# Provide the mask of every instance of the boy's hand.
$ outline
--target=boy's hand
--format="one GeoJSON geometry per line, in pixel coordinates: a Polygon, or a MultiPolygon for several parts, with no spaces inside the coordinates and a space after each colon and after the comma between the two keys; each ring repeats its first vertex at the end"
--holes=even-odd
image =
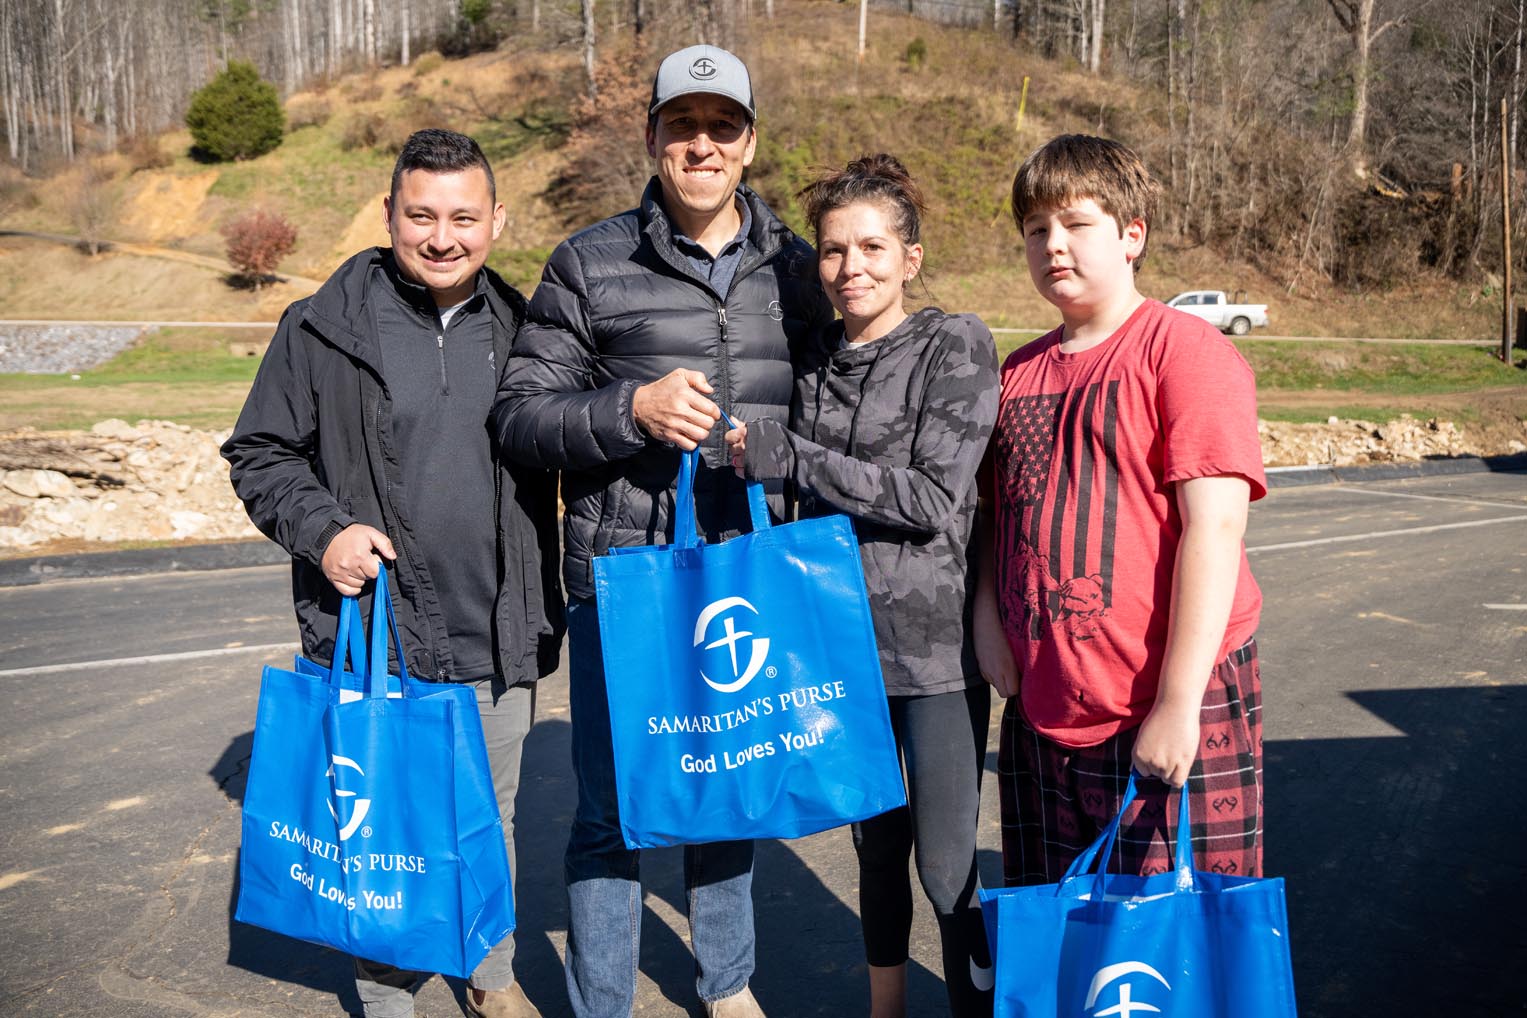
{"type": "Polygon", "coordinates": [[[324,551],[321,564],[324,574],[343,596],[358,596],[367,581],[376,578],[380,568],[379,554],[389,560],[397,558],[394,547],[385,533],[364,524],[356,523],[343,528],[329,543],[324,551]]]}
{"type": "Polygon", "coordinates": [[[973,606],[972,623],[973,644],[979,668],[984,679],[1005,699],[1015,696],[1019,689],[1019,671],[1000,619],[994,597],[983,597],[979,591],[973,606]]]}
{"type": "Polygon", "coordinates": [[[1175,788],[1182,788],[1198,755],[1200,705],[1195,703],[1180,708],[1157,703],[1140,726],[1134,746],[1132,765],[1141,776],[1158,778],[1175,788]]]}

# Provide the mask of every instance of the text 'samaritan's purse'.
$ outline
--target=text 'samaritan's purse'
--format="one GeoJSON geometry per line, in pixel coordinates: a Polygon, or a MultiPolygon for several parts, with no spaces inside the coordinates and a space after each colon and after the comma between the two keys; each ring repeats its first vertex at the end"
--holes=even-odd
{"type": "Polygon", "coordinates": [[[696,532],[693,490],[699,451],[683,455],[676,494],[673,545],[615,549],[593,562],[622,831],[629,848],[752,838],[793,838],[874,816],[905,803],[860,557],[850,520],[840,515],[772,526],[761,484],[747,485],[753,532],[707,547],[696,532]]]}
{"type": "Polygon", "coordinates": [[[405,969],[468,977],[491,948],[515,928],[513,897],[501,818],[491,778],[475,691],[470,685],[413,681],[406,673],[384,567],[375,582],[369,651],[356,598],[344,598],[330,667],[298,657],[292,670],[266,667],[262,676],[250,770],[243,811],[237,920],[405,969]],[[387,675],[389,631],[396,645],[400,675],[387,675]]]}

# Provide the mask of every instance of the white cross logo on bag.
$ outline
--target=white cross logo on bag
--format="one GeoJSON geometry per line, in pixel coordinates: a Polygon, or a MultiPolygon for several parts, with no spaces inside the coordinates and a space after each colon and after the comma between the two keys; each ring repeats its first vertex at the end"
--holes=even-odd
{"type": "MultiPolygon", "coordinates": [[[[1095,974],[1091,982],[1084,1007],[1090,1012],[1102,990],[1110,984],[1127,975],[1137,973],[1150,975],[1170,991],[1170,985],[1162,975],[1149,965],[1134,960],[1103,967],[1095,974]]],[[[1132,1018],[1135,1012],[1159,1013],[1162,1009],[1150,1004],[1132,1001],[1132,984],[1124,982],[1119,985],[1119,999],[1116,1005],[1093,1012],[1094,1018],[1132,1018]]]]}
{"type": "Polygon", "coordinates": [[[711,603],[704,608],[697,619],[694,632],[693,646],[709,650],[725,646],[729,652],[733,682],[715,682],[700,669],[701,678],[712,688],[720,692],[729,693],[741,690],[758,674],[766,659],[770,642],[767,637],[757,637],[750,631],[736,629],[736,618],[728,614],[722,619],[724,635],[706,644],[707,630],[716,618],[732,608],[743,607],[757,616],[757,609],[742,597],[727,597],[711,603]],[[739,670],[738,643],[752,636],[751,653],[745,668],[739,670]]]}
{"type": "MultiPolygon", "coordinates": [[[[334,794],[336,798],[355,798],[349,822],[343,823],[337,836],[341,842],[348,840],[362,824],[369,810],[372,800],[357,798],[354,790],[335,788],[334,794]]],[[[363,777],[365,772],[353,759],[337,755],[333,755],[325,777],[334,778],[336,767],[352,769],[363,777]]],[[[337,825],[341,823],[335,802],[331,798],[328,807],[337,825]]]]}

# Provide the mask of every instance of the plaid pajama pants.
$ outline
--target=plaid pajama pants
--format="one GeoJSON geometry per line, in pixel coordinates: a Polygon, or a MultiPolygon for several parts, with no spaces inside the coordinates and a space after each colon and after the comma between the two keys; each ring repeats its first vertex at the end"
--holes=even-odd
{"type": "MultiPolygon", "coordinates": [[[[1023,718],[1016,697],[1008,700],[1001,722],[998,765],[1004,879],[1007,886],[1055,883],[1116,813],[1128,779],[1137,728],[1130,728],[1095,746],[1076,749],[1062,746],[1032,730],[1023,718]]],[[[1260,877],[1262,870],[1262,755],[1260,675],[1254,638],[1216,665],[1203,702],[1200,751],[1187,782],[1192,819],[1191,839],[1197,868],[1227,874],[1260,877]]],[[[1110,871],[1149,876],[1169,870],[1176,823],[1176,799],[1168,809],[1168,785],[1155,779],[1138,782],[1138,796],[1122,822],[1110,871]]]]}

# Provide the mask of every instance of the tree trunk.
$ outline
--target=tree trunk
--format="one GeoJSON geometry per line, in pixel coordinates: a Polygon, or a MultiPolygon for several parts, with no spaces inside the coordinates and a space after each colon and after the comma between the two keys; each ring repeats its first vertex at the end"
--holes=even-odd
{"type": "Polygon", "coordinates": [[[368,68],[374,68],[377,63],[377,29],[375,13],[375,0],[364,0],[362,7],[364,52],[368,68]]]}
{"type": "Polygon", "coordinates": [[[3,101],[6,121],[7,147],[10,159],[14,162],[20,162],[20,132],[22,127],[20,105],[19,69],[12,34],[15,29],[13,21],[13,8],[9,5],[0,6],[0,97],[3,101]]]}
{"type": "Polygon", "coordinates": [[[1527,0],[1517,0],[1517,24],[1511,98],[1509,149],[1511,155],[1514,159],[1518,151],[1518,136],[1519,110],[1521,95],[1521,82],[1524,20],[1527,20],[1527,0]]]}
{"type": "Polygon", "coordinates": [[[1095,75],[1100,73],[1101,63],[1101,55],[1104,32],[1104,21],[1106,0],[1091,0],[1091,28],[1090,59],[1089,70],[1095,75]]]}
{"type": "Polygon", "coordinates": [[[595,76],[596,48],[594,14],[595,0],[580,0],[583,22],[583,44],[587,94],[591,101],[597,100],[597,85],[595,76]]]}
{"type": "Polygon", "coordinates": [[[1368,93],[1370,68],[1371,30],[1374,0],[1356,0],[1356,26],[1353,33],[1354,53],[1354,83],[1353,110],[1349,126],[1347,143],[1352,169],[1358,177],[1367,177],[1367,165],[1365,147],[1366,125],[1369,104],[1368,93]]]}
{"type": "Polygon", "coordinates": [[[67,59],[65,54],[66,32],[65,22],[66,14],[64,0],[54,0],[55,22],[55,41],[54,57],[56,64],[54,78],[55,82],[60,148],[65,159],[72,161],[75,154],[72,119],[73,109],[71,83],[67,68],[67,59]]]}
{"type": "Polygon", "coordinates": [[[410,47],[411,35],[410,15],[411,15],[412,0],[404,0],[400,6],[401,30],[401,64],[405,67],[409,66],[411,59],[411,51],[410,47]]]}
{"type": "Polygon", "coordinates": [[[117,118],[118,106],[117,84],[119,69],[110,39],[102,33],[101,80],[103,97],[102,106],[106,136],[106,147],[108,151],[115,151],[118,140],[118,122],[117,118]]]}
{"type": "Polygon", "coordinates": [[[342,40],[341,36],[343,23],[342,15],[341,0],[330,0],[328,31],[327,35],[328,43],[328,73],[331,78],[339,75],[340,65],[340,48],[342,40]]]}
{"type": "Polygon", "coordinates": [[[1179,97],[1177,82],[1177,44],[1180,15],[1175,7],[1169,5],[1167,9],[1167,108],[1168,130],[1168,186],[1175,193],[1178,183],[1178,144],[1176,114],[1179,97]]]}

